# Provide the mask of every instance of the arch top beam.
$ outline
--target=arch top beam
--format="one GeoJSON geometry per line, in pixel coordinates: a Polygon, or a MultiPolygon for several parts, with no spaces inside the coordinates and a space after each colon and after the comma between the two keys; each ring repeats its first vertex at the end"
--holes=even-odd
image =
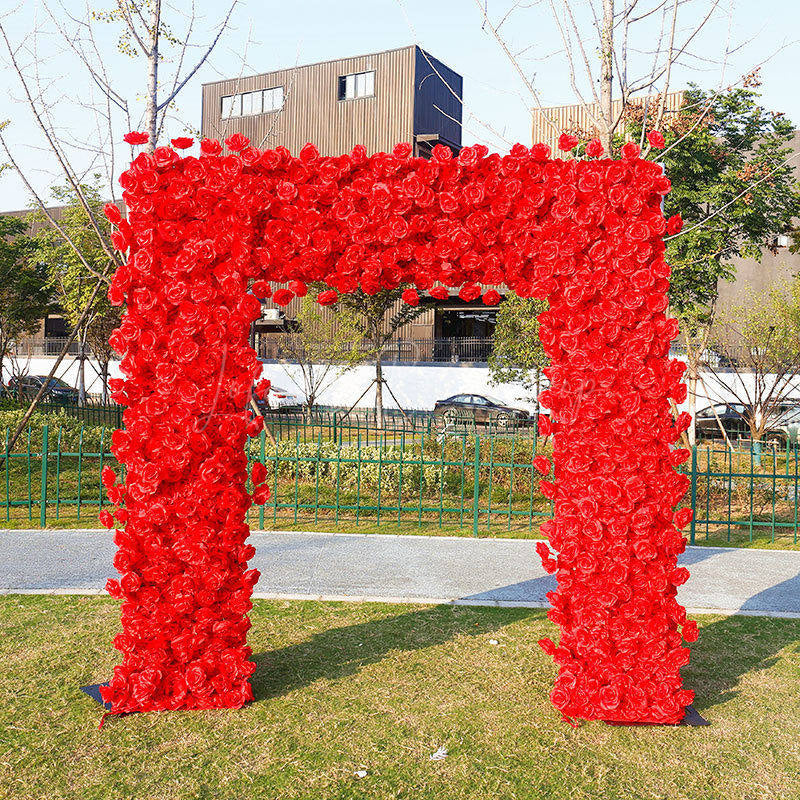
{"type": "MultiPolygon", "coordinates": [[[[541,316],[541,340],[550,359],[542,432],[553,437],[554,473],[540,487],[555,503],[555,518],[543,526],[552,548],[539,544],[545,567],[558,575],[549,616],[561,629],[560,643],[541,642],[560,667],[551,699],[564,716],[626,722],[679,722],[693,695],[682,686],[679,668],[689,660],[681,635],[692,641],[697,632],[674,597],[687,572],[676,567],[687,512],[674,510],[688,483],[675,469],[688,453],[674,448],[686,418],[670,416],[670,400],[684,400],[683,365],[668,357],[678,323],[666,316],[669,274],[663,238],[668,226],[660,207],[671,185],[657,164],[640,158],[636,145],[625,145],[622,159],[564,160],[551,158],[547,146],[515,147],[504,157],[476,144],[453,157],[448,148],[435,147],[432,161],[412,157],[409,144],[369,157],[362,147],[337,157],[323,157],[309,144],[295,158],[284,148],[260,151],[237,133],[225,143],[203,140],[199,158],[164,147],[138,155],[121,179],[128,217],[109,207],[116,247],[129,253],[108,291],[112,301],[128,308],[111,344],[121,353],[124,379],[113,385],[114,396],[125,405],[125,429],[114,434],[114,452],[127,471],[125,483],[109,487],[116,510],[105,521],[117,528],[119,582],[110,582],[110,592],[123,599],[123,631],[114,642],[124,656],[104,694],[116,712],[165,708],[238,707],[251,698],[247,614],[256,573],[248,569],[246,509],[266,497],[263,470],[249,491],[244,441],[260,431],[261,420],[248,417],[247,399],[261,367],[248,343],[248,331],[273,283],[290,285],[275,292],[274,301],[285,304],[312,282],[326,284],[319,301],[334,304],[341,293],[407,286],[443,297],[456,288],[464,299],[498,302],[484,287],[503,284],[521,296],[547,298],[550,306],[541,316]]],[[[552,465],[539,457],[536,467],[546,475],[552,465]]]]}

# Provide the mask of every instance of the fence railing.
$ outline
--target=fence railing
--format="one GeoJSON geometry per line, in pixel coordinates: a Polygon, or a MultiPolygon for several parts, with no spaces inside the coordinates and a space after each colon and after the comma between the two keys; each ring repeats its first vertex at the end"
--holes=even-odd
{"type": "MultiPolygon", "coordinates": [[[[266,505],[250,510],[249,525],[260,528],[316,524],[389,526],[394,530],[440,528],[479,534],[536,535],[541,522],[552,515],[552,503],[540,492],[540,477],[532,465],[535,454],[550,454],[550,441],[532,436],[470,431],[440,433],[420,415],[418,427],[383,427],[351,421],[347,424],[322,416],[289,426],[284,419],[269,420],[261,436],[248,442],[248,459],[263,461],[269,473],[272,496],[266,505]]],[[[783,451],[750,452],[697,446],[683,469],[691,481],[685,502],[695,513],[688,533],[691,543],[743,545],[775,543],[796,546],[800,532],[800,448],[788,447],[783,451]]],[[[56,424],[31,426],[13,451],[8,453],[9,431],[0,434],[0,455],[6,455],[0,469],[0,520],[20,526],[81,523],[92,527],[106,500],[99,474],[105,464],[120,468],[109,449],[113,427],[93,427],[69,420],[56,424]]]]}
{"type": "MultiPolygon", "coordinates": [[[[407,363],[426,362],[447,362],[451,363],[472,362],[487,362],[493,347],[493,339],[488,337],[447,337],[449,338],[401,339],[388,343],[381,352],[381,360],[407,363]]],[[[259,358],[266,360],[285,361],[314,358],[313,352],[319,352],[316,347],[311,354],[304,351],[303,346],[292,333],[285,334],[260,334],[256,336],[255,348],[259,358]]]]}
{"type": "MultiPolygon", "coordinates": [[[[25,339],[13,343],[12,348],[15,355],[21,357],[58,356],[70,337],[47,337],[49,338],[25,339]]],[[[69,345],[67,355],[75,356],[80,354],[82,345],[79,341],[73,340],[69,345]]],[[[83,345],[83,354],[87,357],[91,356],[91,350],[88,345],[83,345]]]]}

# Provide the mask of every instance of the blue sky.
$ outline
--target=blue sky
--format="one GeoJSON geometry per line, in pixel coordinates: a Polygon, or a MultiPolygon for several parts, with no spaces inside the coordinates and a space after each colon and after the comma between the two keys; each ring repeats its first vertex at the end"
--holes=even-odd
{"type": "MultiPolygon", "coordinates": [[[[182,94],[175,114],[190,124],[199,126],[200,83],[219,78],[388,49],[417,42],[464,76],[464,142],[483,141],[495,150],[507,149],[507,142],[530,143],[530,97],[521,80],[492,37],[481,30],[481,15],[474,0],[294,0],[243,0],[235,13],[233,23],[208,66],[203,68],[182,94]],[[496,134],[481,127],[479,120],[489,121],[496,134]]],[[[761,71],[765,105],[784,112],[800,126],[800,92],[796,89],[800,59],[800,4],[795,0],[722,0],[726,10],[697,40],[691,68],[678,68],[671,83],[676,88],[692,80],[710,89],[719,86],[721,71],[718,61],[727,39],[740,48],[730,56],[726,68],[726,82],[735,81],[755,64],[769,58],[761,71]]],[[[536,4],[512,18],[506,30],[514,48],[530,47],[523,67],[534,82],[544,103],[575,102],[562,56],[555,53],[559,48],[558,34],[550,22],[547,2],[536,4]]],[[[0,116],[13,122],[5,134],[39,190],[45,190],[58,174],[45,152],[35,147],[38,136],[5,58],[0,59],[5,97],[0,116]]],[[[69,54],[59,51],[56,38],[45,35],[40,41],[42,73],[60,100],[57,119],[65,128],[77,131],[86,126],[84,113],[70,97],[88,98],[92,91],[69,54]]],[[[119,85],[132,98],[145,79],[137,65],[117,54],[111,27],[106,30],[99,41],[119,85]]],[[[36,0],[30,0],[2,18],[15,42],[36,26],[46,30],[51,24],[36,0]]],[[[29,198],[19,179],[8,171],[0,175],[3,209],[26,207],[29,198]]],[[[209,27],[226,8],[219,0],[202,3],[209,27]]],[[[509,5],[508,1],[489,0],[489,8],[495,20],[509,5]]],[[[692,19],[702,14],[712,0],[692,0],[692,19]]],[[[574,0],[574,14],[588,23],[587,3],[574,0]]],[[[655,33],[643,29],[636,45],[644,51],[655,33]]],[[[81,2],[64,0],[66,6],[80,14],[81,2]]],[[[182,131],[177,121],[169,132],[174,136],[182,131]]],[[[22,56],[35,61],[34,53],[23,51],[22,56]]],[[[644,56],[630,69],[643,68],[644,56]]]]}

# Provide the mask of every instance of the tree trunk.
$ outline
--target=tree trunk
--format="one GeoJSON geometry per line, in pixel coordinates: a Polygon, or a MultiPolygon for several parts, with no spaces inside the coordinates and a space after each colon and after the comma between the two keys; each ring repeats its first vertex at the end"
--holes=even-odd
{"type": "Polygon", "coordinates": [[[687,432],[690,446],[694,447],[696,443],[696,426],[695,422],[696,412],[696,396],[698,379],[697,372],[697,365],[690,360],[687,372],[688,396],[688,412],[691,416],[690,424],[687,432]]]}
{"type": "Polygon", "coordinates": [[[614,0],[603,0],[603,16],[601,32],[601,49],[600,56],[601,64],[600,87],[600,117],[604,126],[600,138],[608,157],[612,157],[613,115],[612,97],[613,93],[613,36],[614,14],[614,0]]]}
{"type": "Polygon", "coordinates": [[[102,403],[106,406],[109,402],[108,380],[109,372],[109,361],[106,359],[101,362],[102,397],[102,403]]]}
{"type": "Polygon", "coordinates": [[[85,375],[85,337],[79,339],[79,354],[78,358],[79,362],[78,381],[78,403],[82,406],[86,404],[85,375]]]}
{"type": "Polygon", "coordinates": [[[375,399],[376,423],[378,428],[383,428],[383,381],[381,355],[379,352],[376,356],[376,392],[375,399]]]}
{"type": "Polygon", "coordinates": [[[149,135],[148,150],[152,153],[156,146],[158,107],[158,80],[159,46],[161,0],[155,0],[151,9],[150,28],[150,37],[151,47],[148,58],[147,94],[146,101],[146,128],[149,135]]]}

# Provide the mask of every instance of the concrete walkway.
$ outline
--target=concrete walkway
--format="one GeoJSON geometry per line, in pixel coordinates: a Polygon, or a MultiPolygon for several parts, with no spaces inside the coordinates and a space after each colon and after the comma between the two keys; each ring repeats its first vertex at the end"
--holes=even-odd
{"type": "MultiPolygon", "coordinates": [[[[360,600],[426,603],[453,602],[472,605],[547,606],[546,593],[555,587],[554,578],[543,573],[533,540],[485,539],[449,537],[281,532],[256,532],[249,538],[257,552],[251,564],[262,572],[254,594],[263,598],[360,600]]],[[[693,577],[679,590],[679,600],[693,613],[736,613],[800,618],[800,551],[692,547],[681,557],[680,563],[688,567],[693,577]]],[[[115,549],[110,532],[89,530],[63,531],[17,530],[0,532],[0,593],[101,593],[107,577],[117,577],[112,565],[115,549]]]]}

